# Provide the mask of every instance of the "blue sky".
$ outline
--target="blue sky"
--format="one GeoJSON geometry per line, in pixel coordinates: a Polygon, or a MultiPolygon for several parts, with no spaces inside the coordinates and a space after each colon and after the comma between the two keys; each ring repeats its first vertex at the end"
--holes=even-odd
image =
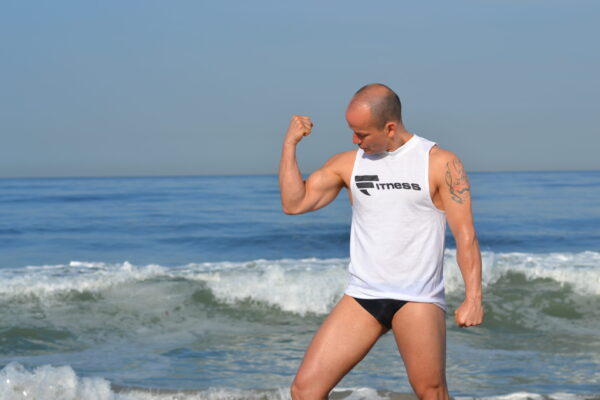
{"type": "Polygon", "coordinates": [[[316,169],[332,154],[353,148],[343,112],[351,95],[365,83],[383,82],[397,91],[403,103],[405,123],[408,130],[433,140],[458,154],[470,171],[600,169],[600,132],[596,118],[600,112],[600,48],[600,1],[489,0],[465,1],[249,1],[70,1],[32,2],[5,0],[0,3],[0,129],[0,177],[176,175],[217,174],[269,174],[277,171],[281,141],[292,113],[310,115],[315,123],[314,134],[300,144],[299,159],[304,173],[316,169]]]}

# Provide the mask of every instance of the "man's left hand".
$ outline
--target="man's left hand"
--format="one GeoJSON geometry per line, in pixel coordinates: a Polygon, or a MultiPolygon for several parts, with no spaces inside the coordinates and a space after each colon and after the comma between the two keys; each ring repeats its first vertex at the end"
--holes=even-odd
{"type": "Polygon", "coordinates": [[[454,311],[455,320],[456,324],[460,327],[467,327],[479,325],[483,322],[483,318],[484,314],[482,302],[480,300],[468,299],[468,298],[454,311]]]}

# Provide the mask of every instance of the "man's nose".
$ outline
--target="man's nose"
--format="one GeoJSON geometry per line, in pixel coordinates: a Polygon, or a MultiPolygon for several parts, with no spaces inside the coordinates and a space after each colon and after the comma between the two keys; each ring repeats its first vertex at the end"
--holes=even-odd
{"type": "Polygon", "coordinates": [[[353,134],[353,144],[359,145],[361,142],[361,141],[356,134],[353,134]]]}

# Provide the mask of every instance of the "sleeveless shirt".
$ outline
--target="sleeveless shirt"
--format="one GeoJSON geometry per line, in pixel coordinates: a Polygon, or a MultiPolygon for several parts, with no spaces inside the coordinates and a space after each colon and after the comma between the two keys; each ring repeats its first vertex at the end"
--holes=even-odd
{"type": "Polygon", "coordinates": [[[352,297],[368,299],[385,298],[409,301],[434,303],[446,311],[443,276],[443,261],[446,220],[444,212],[435,207],[431,198],[429,186],[429,151],[435,143],[415,135],[395,151],[367,155],[361,148],[357,152],[351,178],[352,208],[352,221],[350,243],[349,283],[345,293],[352,297]]]}

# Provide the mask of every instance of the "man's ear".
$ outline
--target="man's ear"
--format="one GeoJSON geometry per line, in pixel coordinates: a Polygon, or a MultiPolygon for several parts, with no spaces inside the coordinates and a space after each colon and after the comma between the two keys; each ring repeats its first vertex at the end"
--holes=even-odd
{"type": "Polygon", "coordinates": [[[395,122],[390,122],[387,122],[384,129],[387,136],[391,138],[395,135],[397,128],[397,123],[395,122]]]}

